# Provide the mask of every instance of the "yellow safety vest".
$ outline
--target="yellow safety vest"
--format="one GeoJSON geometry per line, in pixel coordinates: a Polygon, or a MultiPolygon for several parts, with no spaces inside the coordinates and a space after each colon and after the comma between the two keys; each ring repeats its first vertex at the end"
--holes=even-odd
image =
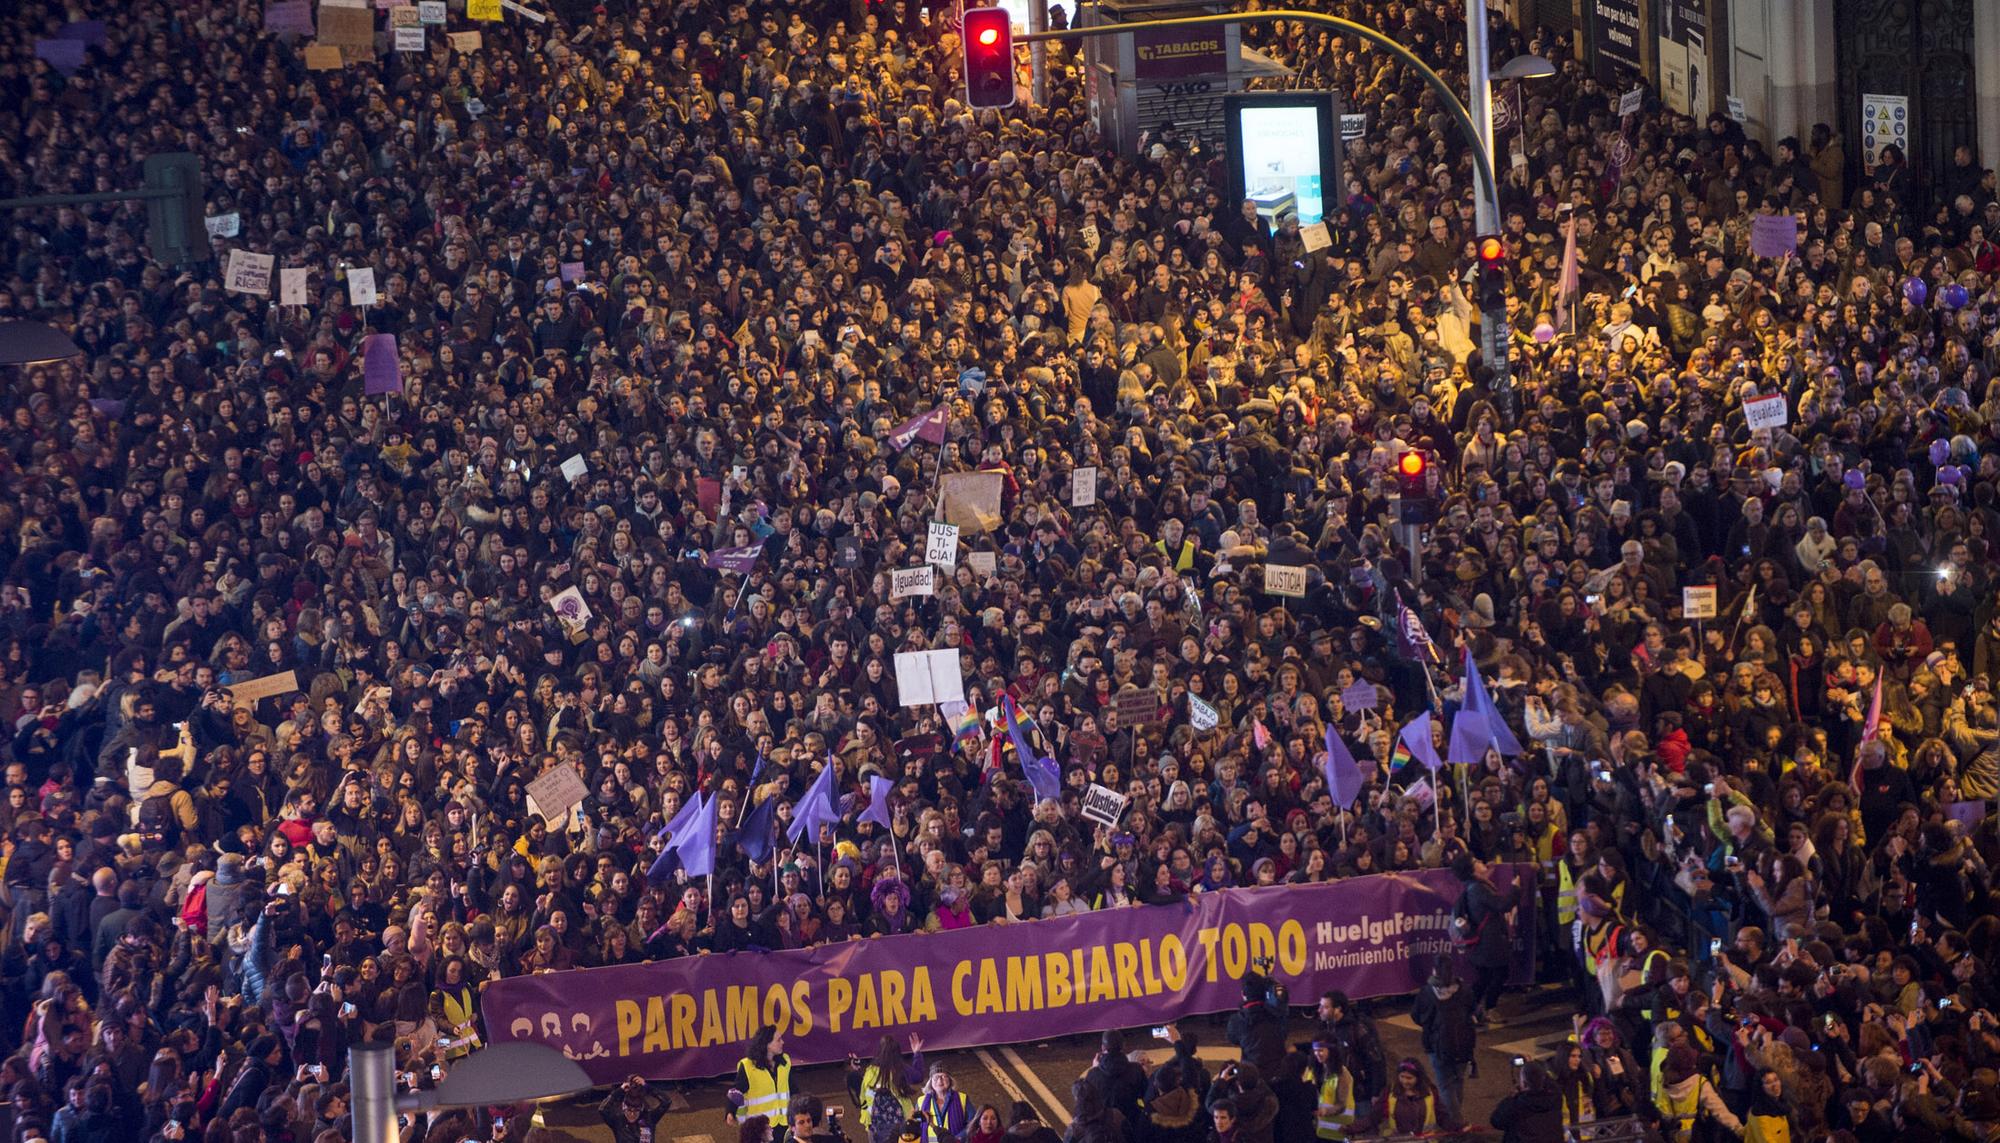
{"type": "Polygon", "coordinates": [[[1344,1068],[1327,1077],[1319,1086],[1315,1121],[1317,1138],[1327,1140],[1345,1140],[1356,1118],[1352,1078],[1344,1068]]]}
{"type": "MultiPolygon", "coordinates": [[[[1396,1111],[1397,1106],[1401,1099],[1400,1095],[1393,1092],[1389,1095],[1388,1114],[1383,1120],[1384,1134],[1398,1134],[1396,1111]]],[[[1425,1095],[1424,1100],[1425,1115],[1421,1130],[1427,1132],[1435,1130],[1437,1123],[1435,1095],[1425,1095]]]]}
{"type": "Polygon", "coordinates": [[[791,1067],[788,1059],[780,1059],[772,1070],[764,1070],[746,1057],[739,1062],[746,1079],[741,1118],[765,1114],[773,1124],[787,1122],[786,1113],[790,1098],[789,1080],[791,1067]]]}
{"type": "Polygon", "coordinates": [[[1199,549],[1193,541],[1184,537],[1177,554],[1168,552],[1164,539],[1155,542],[1153,546],[1155,551],[1164,556],[1171,556],[1176,572],[1187,572],[1194,567],[1194,558],[1199,549]]]}
{"type": "Polygon", "coordinates": [[[1791,1143],[1790,1122],[1786,1116],[1745,1115],[1745,1143],[1791,1143]]]}
{"type": "MultiPolygon", "coordinates": [[[[859,1122],[864,1129],[870,1126],[872,1118],[871,1111],[875,1101],[875,1092],[882,1079],[879,1066],[871,1063],[864,1071],[861,1082],[860,1108],[858,1115],[859,1122]]],[[[892,1096],[899,1105],[901,1119],[908,1119],[914,1104],[914,1098],[895,1097],[891,1089],[892,1096]]]]}
{"type": "Polygon", "coordinates": [[[1577,918],[1577,879],[1568,860],[1562,860],[1557,863],[1558,884],[1557,903],[1558,923],[1566,928],[1577,918]]]}
{"type": "Polygon", "coordinates": [[[1676,1100],[1662,1085],[1657,1103],[1662,1115],[1662,1126],[1668,1128],[1671,1133],[1669,1137],[1674,1143],[1684,1143],[1688,1139],[1693,1125],[1701,1110],[1702,1096],[1708,1082],[1706,1078],[1698,1075],[1685,1100],[1676,1100]]]}
{"type": "Polygon", "coordinates": [[[461,987],[458,991],[440,989],[440,1006],[448,1028],[447,1035],[455,1044],[444,1053],[447,1059],[455,1060],[463,1057],[481,1046],[476,1023],[476,998],[470,989],[461,987]]]}

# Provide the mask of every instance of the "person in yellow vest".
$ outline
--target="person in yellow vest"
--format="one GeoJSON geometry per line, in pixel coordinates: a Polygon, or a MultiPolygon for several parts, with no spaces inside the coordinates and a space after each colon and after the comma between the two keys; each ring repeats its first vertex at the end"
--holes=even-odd
{"type": "Polygon", "coordinates": [[[442,1032],[440,1043],[447,1060],[460,1059],[482,1046],[482,1041],[478,1029],[477,992],[467,981],[467,966],[464,958],[455,956],[445,959],[441,965],[439,983],[431,998],[431,1016],[442,1032]]]}
{"type": "Polygon", "coordinates": [[[1782,1075],[1773,1069],[1764,1067],[1759,1073],[1744,1120],[1744,1143],[1791,1143],[1798,1135],[1796,1110],[1784,1086],[1782,1075]]]}
{"type": "Polygon", "coordinates": [[[1316,1094],[1315,1128],[1317,1138],[1323,1140],[1347,1140],[1356,1120],[1354,1082],[1340,1057],[1340,1048],[1337,1042],[1327,1039],[1318,1039],[1311,1044],[1311,1063],[1307,1077],[1316,1094]]]}
{"type": "Polygon", "coordinates": [[[1697,1122],[1706,1119],[1731,1134],[1741,1136],[1744,1125],[1728,1108],[1713,1084],[1700,1072],[1695,1050],[1683,1042],[1669,1050],[1660,1070],[1660,1082],[1654,1099],[1661,1118],[1660,1129],[1665,1143],[1690,1143],[1697,1122]]]}
{"type": "Polygon", "coordinates": [[[865,1137],[871,1129],[878,1109],[894,1123],[901,1123],[912,1115],[926,1074],[922,1054],[922,1038],[913,1032],[908,1039],[911,1056],[907,1063],[891,1037],[881,1037],[875,1057],[864,1067],[858,1056],[850,1056],[847,1083],[850,1097],[859,1109],[858,1118],[865,1137]]]}
{"type": "Polygon", "coordinates": [[[733,1123],[740,1117],[764,1115],[773,1123],[784,1123],[791,1097],[791,1063],[783,1053],[783,1035],[776,1027],[767,1025],[756,1032],[747,1043],[744,1057],[738,1061],[734,1087],[742,1102],[730,1112],[729,1120],[733,1123]]]}
{"type": "Polygon", "coordinates": [[[1416,1059],[1405,1059],[1399,1065],[1389,1088],[1377,1103],[1375,1118],[1378,1133],[1384,1135],[1414,1135],[1456,1130],[1460,1126],[1443,1112],[1434,1083],[1416,1059]]]}

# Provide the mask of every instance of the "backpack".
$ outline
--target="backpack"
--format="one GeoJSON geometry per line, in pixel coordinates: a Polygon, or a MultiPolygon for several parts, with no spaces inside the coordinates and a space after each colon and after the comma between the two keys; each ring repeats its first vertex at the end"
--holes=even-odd
{"type": "Polygon", "coordinates": [[[144,848],[154,851],[172,849],[179,845],[181,834],[181,827],[172,805],[172,793],[149,796],[140,803],[136,825],[144,848]]]}
{"type": "Polygon", "coordinates": [[[205,881],[192,887],[187,894],[180,911],[180,919],[185,929],[205,937],[208,931],[208,914],[206,900],[207,882],[205,881]]]}
{"type": "Polygon", "coordinates": [[[901,1129],[909,1112],[891,1090],[885,1086],[878,1086],[869,1094],[870,1106],[869,1143],[895,1143],[900,1139],[901,1129]]]}

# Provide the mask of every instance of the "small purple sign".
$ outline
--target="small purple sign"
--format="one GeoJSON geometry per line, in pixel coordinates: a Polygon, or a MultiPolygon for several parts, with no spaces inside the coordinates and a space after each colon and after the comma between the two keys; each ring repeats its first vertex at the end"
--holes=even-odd
{"type": "Polygon", "coordinates": [[[74,73],[84,66],[88,44],[81,40],[65,39],[36,39],[34,50],[35,57],[49,64],[57,70],[66,74],[74,73]]]}
{"type": "Polygon", "coordinates": [[[1792,214],[1754,215],[1750,239],[1752,252],[1756,257],[1777,258],[1795,252],[1798,245],[1798,230],[1796,218],[1792,214]]]}

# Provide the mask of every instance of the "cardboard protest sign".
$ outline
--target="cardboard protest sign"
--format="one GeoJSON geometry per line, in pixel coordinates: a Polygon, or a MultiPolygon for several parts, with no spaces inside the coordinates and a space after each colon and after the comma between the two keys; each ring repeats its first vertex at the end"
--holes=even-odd
{"type": "Polygon", "coordinates": [[[931,522],[927,529],[925,560],[926,564],[942,567],[948,571],[956,566],[959,540],[959,527],[947,523],[931,522]]]}
{"type": "Polygon", "coordinates": [[[899,704],[906,707],[965,701],[959,648],[897,653],[894,658],[899,704]]]}
{"type": "Polygon", "coordinates": [[[237,683],[229,684],[227,688],[237,703],[245,705],[252,704],[265,698],[288,694],[299,690],[295,671],[289,670],[237,683]]]}
{"type": "Polygon", "coordinates": [[[1299,566],[1267,564],[1264,569],[1263,585],[1265,593],[1301,599],[1306,593],[1306,568],[1299,566]]]}
{"type": "Polygon", "coordinates": [[[548,823],[553,824],[564,818],[572,808],[584,800],[589,790],[571,765],[558,765],[530,782],[526,792],[533,801],[534,807],[548,823]]]}
{"type": "Polygon", "coordinates": [[[377,303],[378,297],[373,267],[352,267],[347,270],[346,279],[350,303],[357,307],[371,306],[377,303]]]}
{"type": "Polygon", "coordinates": [[[307,285],[310,271],[305,268],[287,268],[280,271],[280,305],[307,305],[307,285]]]}
{"type": "Polygon", "coordinates": [[[1081,466],[1072,471],[1071,506],[1076,507],[1087,507],[1097,504],[1097,485],[1099,472],[1096,466],[1081,466]]]}
{"type": "Polygon", "coordinates": [[[272,275],[275,263],[275,255],[255,253],[240,249],[232,249],[225,272],[225,289],[229,292],[269,297],[272,275]]]}
{"type": "Polygon", "coordinates": [[[1110,827],[1115,827],[1129,803],[1129,798],[1125,795],[1093,782],[1086,790],[1080,806],[1080,815],[1086,819],[1110,827]]]}
{"type": "Polygon", "coordinates": [[[916,596],[933,596],[935,573],[931,564],[923,567],[891,570],[891,601],[916,596]]]}
{"type": "Polygon", "coordinates": [[[1713,619],[1718,613],[1718,589],[1714,585],[1683,587],[1683,596],[1682,617],[1686,619],[1713,619]]]}

